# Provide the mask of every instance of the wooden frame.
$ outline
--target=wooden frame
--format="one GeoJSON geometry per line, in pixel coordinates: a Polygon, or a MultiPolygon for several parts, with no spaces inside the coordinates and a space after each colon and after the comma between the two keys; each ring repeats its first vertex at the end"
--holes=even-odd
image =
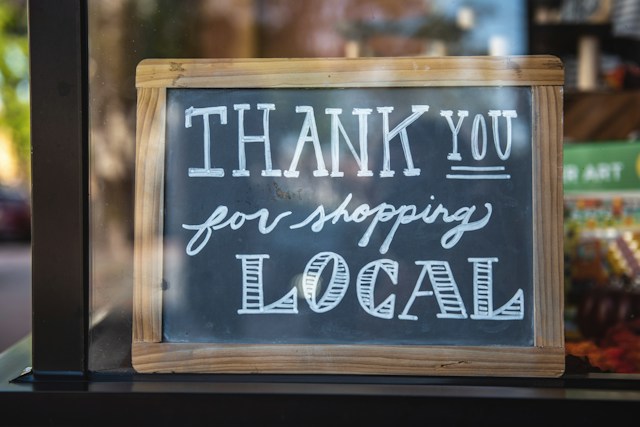
{"type": "Polygon", "coordinates": [[[137,68],[136,85],[138,89],[135,236],[134,303],[132,357],[134,367],[138,372],[191,373],[272,373],[501,376],[556,377],[564,373],[562,179],[562,86],[564,82],[563,66],[557,58],[549,56],[515,57],[376,58],[330,59],[144,60],[137,68]],[[533,201],[534,347],[501,347],[431,346],[208,344],[162,343],[163,195],[166,88],[385,87],[421,87],[425,86],[532,86],[533,201]]]}

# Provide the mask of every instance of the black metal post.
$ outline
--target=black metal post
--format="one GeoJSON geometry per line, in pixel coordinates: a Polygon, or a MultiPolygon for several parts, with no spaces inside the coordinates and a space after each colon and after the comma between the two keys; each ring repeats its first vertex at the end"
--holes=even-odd
{"type": "Polygon", "coordinates": [[[88,217],[88,198],[87,67],[86,2],[82,0],[29,0],[29,15],[31,104],[32,188],[32,361],[34,376],[84,376],[87,371],[88,217]]]}

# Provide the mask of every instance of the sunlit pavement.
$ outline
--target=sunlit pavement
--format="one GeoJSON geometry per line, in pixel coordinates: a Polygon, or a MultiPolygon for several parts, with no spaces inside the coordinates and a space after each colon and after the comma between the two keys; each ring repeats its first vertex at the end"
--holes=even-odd
{"type": "Polygon", "coordinates": [[[0,242],[0,353],[23,338],[31,332],[31,252],[30,243],[0,242]]]}

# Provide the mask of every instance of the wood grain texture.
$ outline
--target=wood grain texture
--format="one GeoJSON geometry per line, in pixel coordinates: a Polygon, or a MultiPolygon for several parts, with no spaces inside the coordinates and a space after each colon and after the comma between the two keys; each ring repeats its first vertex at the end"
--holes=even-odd
{"type": "Polygon", "coordinates": [[[136,87],[199,87],[221,88],[264,87],[343,87],[347,86],[368,87],[493,86],[507,86],[563,85],[563,65],[558,58],[551,56],[522,56],[500,57],[483,56],[479,57],[439,57],[365,58],[248,59],[150,59],[141,61],[137,68],[136,87]]]}
{"type": "Polygon", "coordinates": [[[155,88],[138,89],[136,141],[137,139],[136,162],[135,212],[133,324],[133,341],[160,342],[162,334],[161,320],[162,306],[162,235],[164,191],[164,165],[166,90],[155,88]]]}
{"type": "Polygon", "coordinates": [[[564,352],[558,348],[514,347],[469,347],[342,345],[214,345],[163,343],[157,344],[137,343],[133,346],[134,368],[140,372],[157,373],[254,373],[343,374],[418,375],[500,376],[509,377],[515,376],[552,377],[558,376],[564,371],[564,352]]]}
{"type": "Polygon", "coordinates": [[[564,347],[564,336],[563,315],[564,307],[563,198],[562,172],[563,168],[562,133],[562,87],[541,86],[533,88],[534,122],[532,127],[533,135],[533,159],[534,257],[534,284],[536,345],[543,347],[564,347]]]}
{"type": "Polygon", "coordinates": [[[500,58],[487,57],[415,58],[388,58],[269,60],[146,60],[139,64],[137,78],[138,91],[134,295],[132,362],[135,369],[142,373],[285,373],[415,375],[505,376],[558,377],[564,372],[562,185],[562,97],[563,71],[561,61],[549,56],[500,58]],[[344,87],[461,86],[502,86],[532,86],[533,114],[532,132],[533,164],[534,304],[535,343],[532,347],[393,346],[357,345],[188,344],[162,342],[162,242],[166,89],[185,87],[344,87]]]}

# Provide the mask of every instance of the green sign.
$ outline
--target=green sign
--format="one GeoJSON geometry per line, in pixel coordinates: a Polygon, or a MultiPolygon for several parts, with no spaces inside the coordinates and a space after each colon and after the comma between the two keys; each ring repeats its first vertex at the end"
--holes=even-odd
{"type": "Polygon", "coordinates": [[[564,148],[564,163],[563,180],[565,193],[592,191],[640,191],[640,143],[618,142],[604,142],[600,143],[566,144],[564,148]]]}

